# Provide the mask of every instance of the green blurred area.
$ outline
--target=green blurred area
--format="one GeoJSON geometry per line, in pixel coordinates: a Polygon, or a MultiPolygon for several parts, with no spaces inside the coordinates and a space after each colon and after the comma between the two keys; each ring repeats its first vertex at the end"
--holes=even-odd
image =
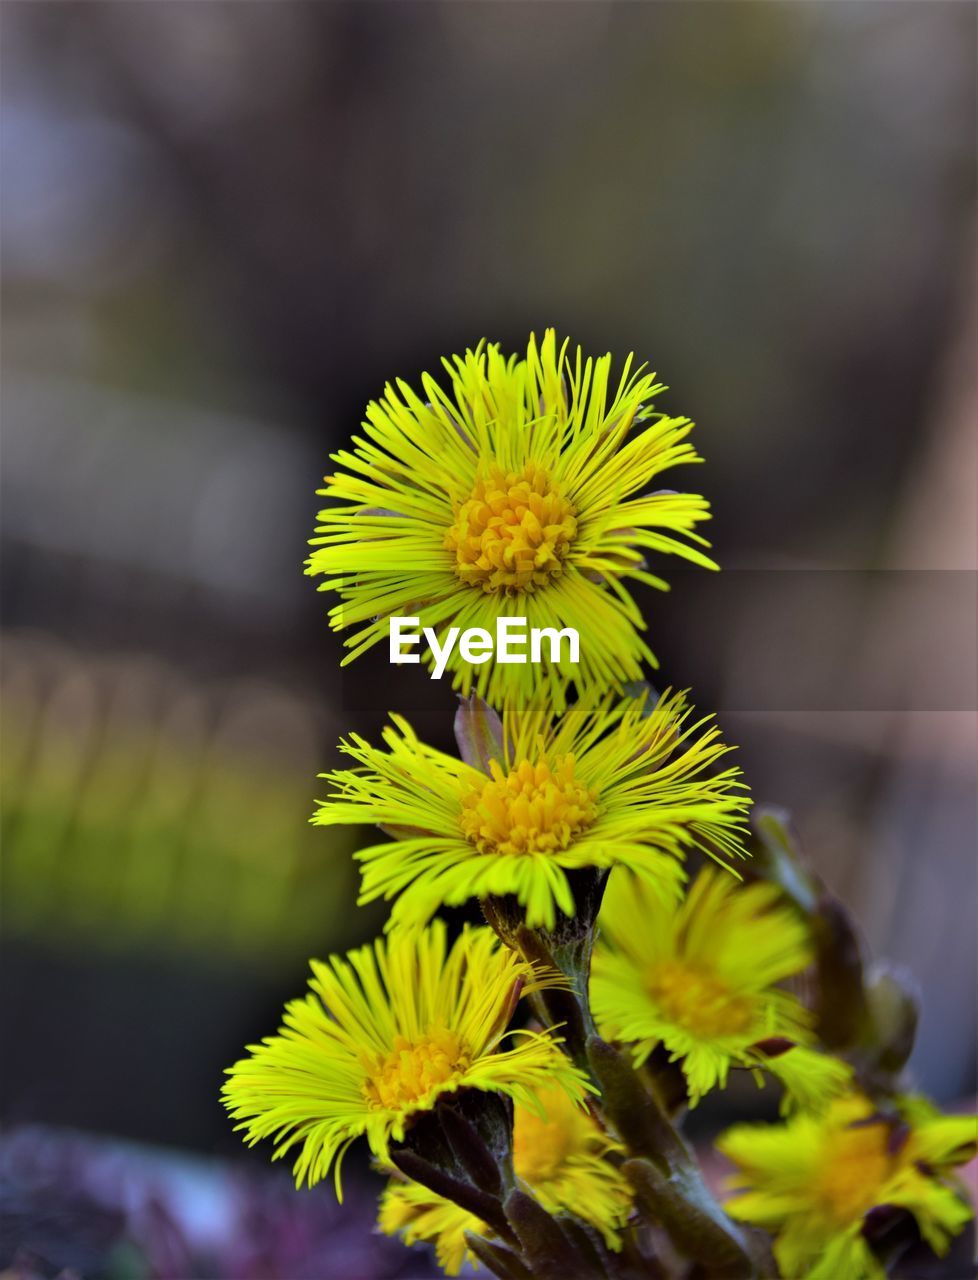
{"type": "Polygon", "coordinates": [[[317,713],[275,688],[239,682],[214,690],[196,686],[159,662],[85,658],[35,636],[6,635],[3,655],[4,747],[2,764],[5,914],[7,936],[43,939],[60,948],[92,947],[113,951],[180,951],[266,970],[344,936],[355,891],[351,833],[316,831],[305,821],[313,806],[317,713]]]}

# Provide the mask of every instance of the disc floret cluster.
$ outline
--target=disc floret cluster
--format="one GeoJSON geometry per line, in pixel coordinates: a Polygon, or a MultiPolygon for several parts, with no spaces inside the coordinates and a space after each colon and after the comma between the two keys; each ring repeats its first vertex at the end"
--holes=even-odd
{"type": "Polygon", "coordinates": [[[372,944],[312,964],[307,994],[286,1004],[280,1027],[229,1068],[222,1099],[249,1144],[270,1139],[273,1158],[290,1158],[298,1187],[330,1180],[341,1199],[343,1155],[361,1140],[382,1177],[378,1229],[430,1248],[447,1275],[475,1265],[506,1280],[684,1280],[692,1276],[876,1279],[916,1249],[951,1266],[973,1212],[954,1171],[975,1152],[975,1119],[943,1116],[905,1080],[917,1009],[899,977],[882,967],[867,977],[850,917],[807,867],[781,814],[755,807],[718,726],[680,691],[657,692],[643,680],[654,662],[635,588],[663,588],[659,556],[715,568],[698,527],[709,513],[703,497],[655,487],[664,473],[701,460],[689,440],[692,423],[655,407],[665,388],[645,366],[585,356],[549,330],[516,357],[487,342],[443,362],[442,376],[390,382],[328,477],[307,569],[335,599],[329,621],[347,635],[348,663],[384,638],[388,617],[410,613],[424,626],[493,627],[501,617],[580,633],[579,663],[553,656],[540,667],[449,659],[458,699],[453,754],[428,744],[396,713],[376,746],[351,729],[339,745],[348,763],[325,774],[313,823],[377,827],[380,838],[358,850],[362,903],[390,902],[385,934],[372,944]],[[736,1125],[715,1142],[731,1173],[726,1193],[711,1192],[682,1126],[687,1111],[740,1077],[779,1095],[781,1121],[736,1125]],[[442,909],[459,907],[470,922],[448,929],[442,909]]]}

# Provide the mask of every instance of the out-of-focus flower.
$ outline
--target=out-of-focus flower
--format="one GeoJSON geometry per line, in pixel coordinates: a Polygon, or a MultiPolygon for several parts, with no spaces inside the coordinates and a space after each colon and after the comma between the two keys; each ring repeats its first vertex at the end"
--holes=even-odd
{"type": "Polygon", "coordinates": [[[432,1108],[439,1096],[468,1088],[500,1093],[532,1106],[534,1089],[556,1082],[580,1102],[587,1087],[581,1073],[571,1065],[549,1033],[513,1031],[509,1048],[500,1048],[516,998],[551,982],[498,943],[489,929],[466,929],[450,948],[444,923],[438,920],[426,931],[401,931],[325,963],[312,961],[311,994],[287,1004],[280,1033],[248,1048],[250,1054],[229,1069],[223,1100],[250,1145],[267,1136],[276,1140],[274,1159],[299,1146],[294,1168],[297,1185],[313,1185],[334,1169],[337,1196],[341,1196],[340,1171],[343,1154],[357,1137],[365,1135],[376,1159],[387,1159],[390,1142],[403,1139],[409,1116],[432,1108]]]}
{"type": "Polygon", "coordinates": [[[775,984],[805,968],[812,958],[807,929],[795,911],[784,904],[776,887],[766,884],[743,885],[712,869],[702,871],[681,903],[667,902],[636,878],[618,870],[610,879],[599,919],[601,935],[594,953],[591,986],[592,1008],[604,1036],[633,1045],[636,1063],[642,1064],[659,1043],[683,1066],[692,1105],[711,1088],[724,1085],[730,1067],[760,1068],[780,1078],[786,1086],[785,1102],[815,1105],[846,1089],[851,1073],[845,1064],[811,1049],[810,1014],[795,996],[775,984]]]}
{"type": "Polygon", "coordinates": [[[475,1261],[465,1239],[466,1232],[489,1234],[488,1228],[478,1217],[418,1183],[392,1179],[382,1195],[378,1210],[378,1227],[386,1235],[399,1236],[407,1246],[424,1243],[433,1244],[439,1267],[449,1276],[456,1276],[464,1265],[475,1261]]]}
{"type": "MultiPolygon", "coordinates": [[[[620,1233],[632,1204],[632,1191],[626,1179],[606,1156],[624,1150],[599,1127],[590,1113],[573,1102],[561,1087],[551,1087],[538,1093],[543,1112],[517,1105],[514,1120],[514,1170],[549,1213],[571,1213],[599,1230],[610,1249],[620,1248],[620,1233]]],[[[391,1180],[381,1200],[378,1224],[387,1235],[400,1234],[407,1244],[433,1242],[440,1266],[450,1275],[456,1275],[466,1260],[473,1261],[465,1243],[465,1231],[488,1235],[488,1228],[474,1215],[417,1184],[391,1180]]]]}
{"type": "Polygon", "coordinates": [[[865,1096],[852,1094],[834,1101],[823,1114],[800,1113],[781,1125],[743,1124],[728,1130],[717,1142],[718,1149],[739,1167],[729,1184],[742,1192],[725,1206],[732,1216],[765,1228],[775,1234],[774,1251],[783,1275],[819,1280],[884,1280],[885,1272],[863,1233],[869,1213],[884,1206],[905,1210],[913,1216],[924,1239],[939,1256],[947,1252],[950,1241],[973,1216],[949,1171],[973,1157],[978,1136],[976,1117],[945,1117],[921,1097],[899,1098],[895,1110],[884,1114],[865,1096]]]}
{"type": "Polygon", "coordinates": [[[388,615],[418,615],[422,625],[495,628],[497,617],[525,617],[530,626],[578,629],[582,641],[579,667],[562,660],[542,665],[472,665],[454,657],[451,665],[456,689],[475,690],[495,703],[510,694],[521,702],[542,686],[560,711],[570,681],[581,690],[640,679],[642,662],[655,660],[639,634],[645,623],[625,586],[628,580],[666,586],[645,569],[645,551],[670,553],[714,569],[693,526],[708,517],[708,503],[698,495],[646,491],[655,477],[678,464],[701,461],[687,439],[692,423],[653,411],[650,403],[664,387],[629,355],[616,385],[611,378],[611,357],[585,358],[547,330],[540,344],[531,335],[525,359],[504,356],[496,344],[484,344],[443,362],[450,382],[448,392],[429,374],[422,375],[422,396],[400,379],[367,407],[362,437],[332,457],[341,469],[326,479],[322,495],[339,501],[320,512],[307,573],[326,576],[320,590],[336,590],[342,599],[330,612],[334,629],[358,628],[347,642],[350,660],[387,636],[388,615]]]}
{"type": "Polygon", "coordinates": [[[384,733],[386,752],[353,735],[341,745],[358,767],[323,775],[333,788],[312,819],[322,825],[373,822],[392,832],[394,840],[358,851],[363,876],[360,902],[397,896],[390,921],[425,921],[442,905],[456,905],[476,896],[515,895],[530,926],[554,927],[557,909],[571,917],[576,909],[567,873],[578,868],[626,866],[647,882],[651,896],[675,900],[683,880],[682,855],[690,846],[742,857],[743,818],[750,802],[735,766],[711,776],[708,770],[729,750],[707,718],[693,721],[682,694],[671,694],[649,709],[647,698],[581,700],[553,723],[548,706],[539,699],[523,710],[507,709],[497,756],[488,761],[488,773],[425,745],[399,716],[384,733]]]}

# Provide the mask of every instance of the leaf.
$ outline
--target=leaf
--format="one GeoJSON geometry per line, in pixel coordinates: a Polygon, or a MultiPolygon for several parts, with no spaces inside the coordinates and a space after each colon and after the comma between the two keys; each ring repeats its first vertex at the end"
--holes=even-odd
{"type": "Polygon", "coordinates": [[[534,1276],[542,1280],[605,1280],[603,1272],[584,1262],[556,1219],[546,1212],[539,1203],[526,1193],[516,1190],[511,1193],[505,1203],[506,1216],[515,1231],[534,1276]]]}
{"type": "Polygon", "coordinates": [[[504,754],[503,745],[503,726],[499,716],[479,695],[473,694],[466,698],[461,698],[454,722],[454,732],[461,757],[467,764],[489,775],[489,762],[494,759],[502,762],[504,754]]]}

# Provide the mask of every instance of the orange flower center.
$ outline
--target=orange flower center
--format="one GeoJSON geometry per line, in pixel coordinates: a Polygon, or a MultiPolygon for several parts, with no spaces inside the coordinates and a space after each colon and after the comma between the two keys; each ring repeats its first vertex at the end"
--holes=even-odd
{"type": "Polygon", "coordinates": [[[679,961],[668,961],[657,967],[647,981],[647,988],[667,1019],[696,1036],[707,1038],[741,1033],[750,1026],[754,1008],[749,997],[734,994],[725,983],[714,974],[679,961]]]}
{"type": "Polygon", "coordinates": [[[816,1177],[813,1189],[815,1198],[829,1217],[841,1225],[847,1225],[862,1218],[879,1200],[881,1189],[894,1168],[895,1158],[887,1149],[890,1131],[886,1123],[882,1121],[838,1130],[828,1136],[822,1151],[821,1168],[816,1177]]]}
{"type": "Polygon", "coordinates": [[[517,1175],[534,1186],[552,1179],[563,1168],[567,1160],[581,1146],[573,1123],[574,1117],[567,1114],[566,1107],[557,1106],[549,1096],[546,1101],[547,1119],[526,1108],[517,1108],[513,1138],[514,1165],[517,1175]]]}
{"type": "Polygon", "coordinates": [[[364,1063],[369,1075],[363,1086],[364,1095],[371,1109],[401,1110],[418,1104],[450,1087],[455,1087],[471,1063],[456,1033],[437,1027],[413,1043],[401,1035],[395,1036],[393,1048],[388,1054],[364,1063]]]}
{"type": "Polygon", "coordinates": [[[488,593],[522,594],[543,587],[563,571],[563,565],[577,531],[576,512],[543,468],[529,464],[520,472],[507,472],[493,465],[480,475],[470,497],[457,508],[454,522],[445,536],[445,547],[455,552],[455,572],[461,580],[488,593]]]}
{"type": "Polygon", "coordinates": [[[513,855],[560,852],[567,849],[576,836],[590,827],[598,816],[597,793],[576,780],[574,755],[568,754],[557,759],[553,768],[546,760],[535,764],[525,758],[505,775],[496,761],[490,761],[491,777],[462,800],[461,822],[462,833],[480,852],[513,855]]]}

